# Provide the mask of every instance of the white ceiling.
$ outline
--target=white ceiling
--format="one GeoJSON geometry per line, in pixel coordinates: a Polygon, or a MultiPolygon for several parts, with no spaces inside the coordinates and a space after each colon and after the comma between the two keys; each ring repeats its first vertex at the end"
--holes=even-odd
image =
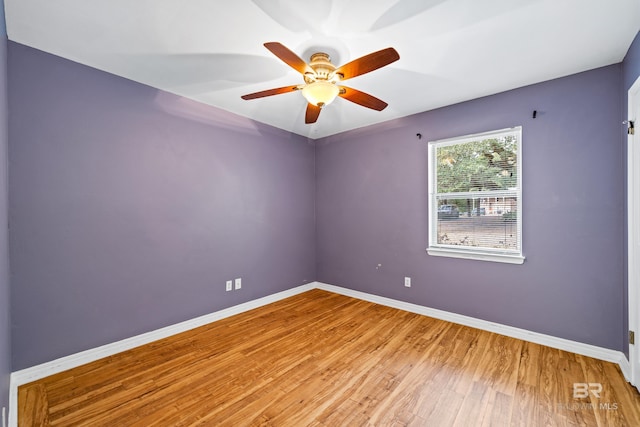
{"type": "Polygon", "coordinates": [[[311,138],[317,138],[622,61],[640,26],[640,0],[232,0],[5,0],[8,39],[87,65],[311,138]],[[262,43],[278,40],[308,62],[310,54],[318,50],[330,53],[334,64],[340,65],[374,51],[392,46],[400,53],[400,61],[349,81],[347,85],[385,100],[390,105],[380,113],[339,98],[323,110],[316,124],[304,125],[306,102],[299,91],[245,102],[239,96],[261,90],[303,83],[302,76],[271,54],[262,43]]]}

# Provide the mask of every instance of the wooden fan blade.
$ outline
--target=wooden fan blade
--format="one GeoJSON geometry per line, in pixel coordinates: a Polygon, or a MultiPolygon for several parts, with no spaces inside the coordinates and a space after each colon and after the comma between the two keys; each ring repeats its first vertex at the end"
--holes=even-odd
{"type": "Polygon", "coordinates": [[[286,93],[298,90],[298,86],[288,86],[286,87],[281,87],[253,93],[241,96],[242,99],[247,100],[265,97],[275,95],[286,93]]]}
{"type": "Polygon", "coordinates": [[[385,49],[369,54],[354,60],[338,68],[334,73],[342,75],[341,79],[344,80],[352,78],[372,71],[385,66],[399,59],[400,58],[398,52],[393,48],[390,47],[385,49]]]}
{"type": "Polygon", "coordinates": [[[308,103],[305,116],[305,123],[308,124],[315,123],[317,120],[321,111],[321,108],[314,105],[310,103],[308,103]]]}
{"type": "Polygon", "coordinates": [[[380,111],[387,107],[387,103],[373,96],[355,89],[349,88],[341,85],[339,96],[350,101],[362,106],[376,110],[380,111]]]}
{"type": "Polygon", "coordinates": [[[268,42],[263,45],[269,50],[276,56],[288,65],[297,71],[302,74],[309,73],[314,74],[314,70],[303,60],[293,52],[289,49],[280,43],[276,42],[268,42]]]}

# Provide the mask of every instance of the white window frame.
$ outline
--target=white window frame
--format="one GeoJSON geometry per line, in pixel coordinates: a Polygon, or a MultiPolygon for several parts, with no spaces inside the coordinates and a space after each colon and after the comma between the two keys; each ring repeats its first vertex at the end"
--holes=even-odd
{"type": "MultiPolygon", "coordinates": [[[[522,264],[525,259],[522,249],[522,225],[523,219],[522,198],[522,126],[515,127],[427,142],[429,146],[428,155],[429,199],[428,215],[429,245],[427,251],[429,255],[517,264],[522,264]],[[518,133],[517,170],[517,189],[485,192],[468,192],[469,197],[477,198],[482,194],[482,197],[517,196],[517,231],[519,238],[519,247],[517,252],[498,249],[470,247],[441,244],[437,243],[437,226],[438,222],[437,215],[437,169],[436,148],[444,146],[464,143],[492,138],[513,133],[518,133]]],[[[459,196],[468,193],[451,193],[459,196]]]]}

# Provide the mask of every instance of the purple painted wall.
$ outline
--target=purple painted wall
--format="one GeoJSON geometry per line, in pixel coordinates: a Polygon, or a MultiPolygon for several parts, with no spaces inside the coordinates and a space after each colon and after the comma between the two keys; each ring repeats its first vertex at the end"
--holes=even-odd
{"type": "Polygon", "coordinates": [[[8,212],[7,169],[7,155],[8,135],[7,118],[8,114],[7,89],[7,42],[4,12],[4,1],[0,0],[0,408],[5,407],[8,411],[9,403],[9,381],[11,369],[11,344],[10,297],[7,220],[8,212]]]}
{"type": "Polygon", "coordinates": [[[620,350],[624,349],[623,330],[624,258],[625,162],[623,142],[620,137],[620,102],[621,68],[619,64],[423,113],[321,140],[317,145],[317,269],[319,281],[607,348],[620,350]],[[523,246],[526,262],[519,265],[436,257],[427,255],[427,141],[519,125],[523,125],[523,246]],[[403,288],[403,276],[413,277],[412,288],[403,288]],[[538,110],[537,119],[532,118],[532,110],[538,110]]]}
{"type": "Polygon", "coordinates": [[[166,93],[11,42],[8,47],[9,65],[9,141],[10,247],[12,275],[13,347],[13,370],[17,370],[126,338],[297,286],[315,279],[314,216],[315,149],[308,140],[166,93]],[[243,277],[243,289],[225,293],[225,279],[243,277]]]}
{"type": "MultiPolygon", "coordinates": [[[[620,137],[621,89],[640,74],[640,44],[637,37],[624,63],[432,111],[317,141],[316,148],[303,138],[16,44],[9,42],[9,184],[11,229],[9,235],[12,273],[13,367],[14,371],[191,318],[316,280],[613,349],[626,349],[624,248],[625,170],[624,140],[620,137]],[[427,253],[427,141],[516,125],[524,126],[524,250],[527,260],[521,266],[430,257],[427,253]],[[243,290],[224,293],[224,280],[243,277],[243,290]],[[413,277],[413,288],[402,287],[403,276],[413,277]]],[[[5,378],[10,368],[8,306],[0,320],[0,375],[5,378]]],[[[0,226],[0,311],[8,296],[6,241],[0,226]]],[[[7,209],[0,167],[0,225],[7,209]]],[[[0,106],[0,120],[6,120],[6,102],[0,106]]],[[[3,403],[7,389],[0,385],[3,403]]]]}
{"type": "Polygon", "coordinates": [[[626,96],[628,90],[640,75],[640,31],[636,36],[625,57],[622,66],[623,83],[625,107],[626,109],[626,96]]]}

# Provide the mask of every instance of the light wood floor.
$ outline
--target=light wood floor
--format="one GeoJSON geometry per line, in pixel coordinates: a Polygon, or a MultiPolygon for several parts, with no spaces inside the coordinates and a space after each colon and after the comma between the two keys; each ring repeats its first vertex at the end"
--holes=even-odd
{"type": "Polygon", "coordinates": [[[510,426],[640,426],[640,394],[626,382],[616,365],[534,344],[318,290],[312,291],[175,336],[153,343],[19,387],[19,425],[162,426],[214,425],[311,426],[510,426]],[[573,387],[573,383],[602,383],[601,398],[573,399],[573,387]]]}

